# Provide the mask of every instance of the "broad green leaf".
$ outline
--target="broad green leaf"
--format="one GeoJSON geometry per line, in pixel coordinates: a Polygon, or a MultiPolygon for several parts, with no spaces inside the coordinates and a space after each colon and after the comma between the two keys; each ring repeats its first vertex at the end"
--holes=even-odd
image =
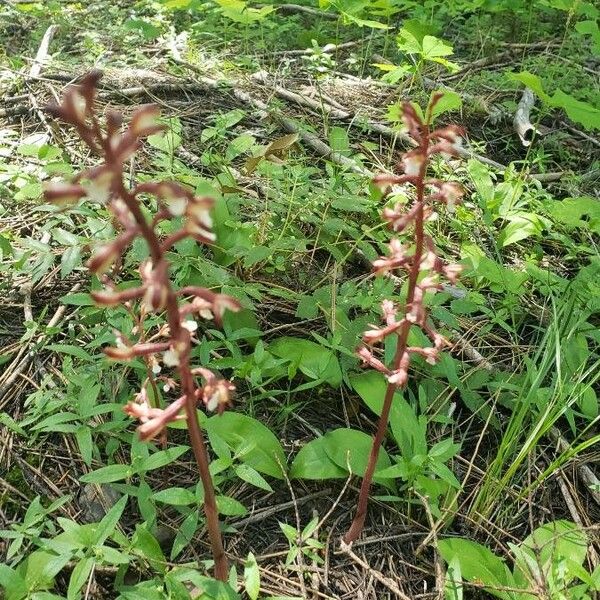
{"type": "MultiPolygon", "coordinates": [[[[390,411],[390,425],[393,435],[404,458],[409,460],[415,455],[427,453],[426,429],[426,421],[417,417],[413,409],[404,399],[401,393],[396,390],[390,411]]],[[[385,395],[388,385],[384,375],[372,370],[349,376],[352,386],[366,404],[378,417],[381,413],[385,395]]]]}
{"type": "Polygon", "coordinates": [[[448,56],[453,54],[453,47],[435,36],[427,35],[423,37],[422,46],[422,53],[424,58],[431,59],[438,57],[448,56]]]}
{"type": "Polygon", "coordinates": [[[515,593],[506,591],[500,591],[493,588],[502,587],[516,587],[512,575],[504,562],[486,547],[473,541],[460,538],[450,538],[438,541],[438,550],[445,561],[449,564],[458,561],[463,579],[469,581],[477,581],[486,586],[489,593],[504,600],[517,600],[521,597],[515,593]]]}
{"type": "Polygon", "coordinates": [[[499,233],[498,240],[502,247],[510,245],[532,236],[540,236],[544,227],[543,223],[537,215],[533,213],[515,213],[508,218],[509,222],[503,230],[499,233]]]}
{"type": "Polygon", "coordinates": [[[586,533],[574,523],[564,520],[558,520],[546,524],[538,528],[521,543],[519,548],[521,552],[516,554],[515,577],[518,581],[525,582],[529,581],[530,566],[528,563],[533,562],[542,573],[542,578],[547,580],[550,576],[551,571],[561,559],[569,559],[578,565],[582,565],[588,553],[588,541],[586,533]]]}
{"type": "Polygon", "coordinates": [[[216,415],[206,420],[205,427],[212,445],[212,439],[215,434],[227,443],[232,450],[234,454],[245,448],[252,448],[241,455],[241,461],[262,473],[279,479],[283,478],[282,469],[286,469],[286,459],[280,442],[268,428],[257,420],[249,416],[233,412],[227,411],[221,415],[216,415]]]}
{"type": "Polygon", "coordinates": [[[27,596],[28,592],[28,587],[25,581],[15,570],[4,564],[0,564],[0,589],[3,589],[6,594],[6,600],[21,600],[27,596]]]}
{"type": "Polygon", "coordinates": [[[334,151],[346,156],[350,156],[350,142],[347,130],[344,128],[335,126],[331,128],[329,134],[329,141],[330,145],[334,151]]]}
{"type": "Polygon", "coordinates": [[[63,296],[59,299],[61,303],[69,305],[82,306],[94,306],[95,303],[90,294],[81,292],[82,293],[78,293],[68,294],[63,296]]]}
{"type": "Polygon", "coordinates": [[[75,435],[82,458],[85,464],[89,466],[92,461],[93,445],[91,431],[87,425],[83,425],[75,431],[75,435]]]}
{"type": "Polygon", "coordinates": [[[527,71],[524,71],[519,73],[508,73],[507,75],[509,79],[520,82],[530,89],[544,102],[551,105],[551,98],[544,90],[543,83],[539,77],[527,71]]]}
{"type": "Polygon", "coordinates": [[[600,129],[600,110],[588,103],[577,99],[569,95],[558,89],[555,92],[552,98],[552,104],[557,107],[564,109],[569,118],[573,121],[582,125],[587,129],[600,129]]]}
{"type": "Polygon", "coordinates": [[[450,90],[438,90],[431,93],[426,114],[427,118],[430,123],[434,122],[437,117],[444,113],[459,110],[462,106],[462,98],[458,93],[450,90]],[[440,93],[442,94],[441,98],[435,104],[432,111],[429,110],[433,97],[440,93]]]}
{"type": "MultiPolygon", "coordinates": [[[[367,465],[373,441],[372,437],[361,431],[345,428],[340,428],[329,432],[323,436],[325,450],[332,461],[341,468],[351,472],[356,475],[363,476],[367,465]]],[[[376,472],[390,466],[391,462],[387,453],[384,448],[381,447],[376,465],[376,472]]]]}
{"type": "Polygon", "coordinates": [[[236,466],[235,471],[236,475],[241,479],[259,488],[269,492],[273,492],[272,488],[266,480],[253,468],[247,464],[241,464],[236,466]]]}
{"type": "Polygon", "coordinates": [[[315,480],[322,480],[348,477],[345,468],[340,467],[333,461],[329,457],[325,448],[326,442],[324,437],[319,437],[305,444],[296,456],[290,468],[290,477],[315,480]]]}
{"type": "Polygon", "coordinates": [[[132,540],[132,545],[134,549],[138,551],[142,558],[148,561],[154,569],[162,573],[166,572],[166,560],[159,543],[153,535],[144,527],[140,525],[136,525],[136,530],[132,540]]]}
{"type": "Polygon", "coordinates": [[[582,197],[569,197],[559,201],[552,199],[547,205],[547,209],[552,217],[570,229],[580,228],[581,229],[586,229],[594,233],[600,234],[600,201],[590,196],[584,196],[582,197]]]}
{"type": "Polygon", "coordinates": [[[463,589],[460,562],[458,558],[454,557],[449,563],[447,568],[445,586],[444,590],[445,594],[445,600],[463,600],[463,589]]]}
{"type": "Polygon", "coordinates": [[[337,358],[331,350],[304,338],[282,337],[273,341],[269,346],[270,352],[276,356],[288,360],[304,374],[312,379],[323,380],[334,387],[338,387],[342,380],[341,370],[337,358]]]}
{"type": "Polygon", "coordinates": [[[87,352],[80,347],[72,345],[64,344],[49,344],[46,348],[62,354],[67,354],[73,356],[82,360],[86,362],[94,362],[94,358],[87,352]]]}

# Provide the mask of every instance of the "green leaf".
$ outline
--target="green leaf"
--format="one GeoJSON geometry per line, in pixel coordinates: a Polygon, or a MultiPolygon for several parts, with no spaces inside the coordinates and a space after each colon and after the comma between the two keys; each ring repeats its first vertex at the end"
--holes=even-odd
{"type": "MultiPolygon", "coordinates": [[[[348,467],[353,474],[363,476],[366,468],[373,441],[372,437],[361,431],[345,428],[340,428],[329,432],[323,437],[325,450],[330,459],[337,465],[348,472],[348,467]]],[[[381,470],[390,466],[391,462],[387,453],[384,448],[380,449],[375,472],[381,470]]]]}
{"type": "Polygon", "coordinates": [[[260,472],[279,479],[283,478],[282,469],[286,469],[286,459],[280,442],[268,428],[257,420],[249,416],[227,411],[221,415],[216,415],[208,419],[204,425],[212,445],[215,434],[227,443],[234,453],[249,447],[252,448],[241,456],[241,461],[260,472]]]}
{"type": "Polygon", "coordinates": [[[260,572],[255,558],[253,554],[249,553],[244,565],[244,585],[246,592],[251,600],[257,600],[260,590],[260,572]]]}
{"type": "Polygon", "coordinates": [[[280,337],[269,344],[269,351],[276,356],[288,360],[304,374],[312,379],[325,381],[333,387],[338,387],[342,380],[341,370],[337,358],[331,350],[307,339],[290,337],[280,337]]]}
{"type": "Polygon", "coordinates": [[[241,479],[259,488],[269,492],[273,492],[272,488],[266,480],[253,468],[247,464],[241,464],[236,466],[235,471],[236,475],[241,479]]]}
{"type": "Polygon", "coordinates": [[[453,91],[444,89],[445,90],[438,90],[431,93],[426,114],[426,117],[429,122],[433,123],[437,117],[444,113],[459,110],[462,106],[462,98],[458,93],[453,91]],[[431,103],[435,95],[442,93],[441,98],[437,101],[432,110],[430,110],[431,103]]]}
{"type": "Polygon", "coordinates": [[[600,129],[600,110],[588,103],[577,99],[569,95],[558,89],[555,92],[552,98],[552,104],[565,110],[569,118],[573,121],[582,125],[587,129],[600,129]]]}
{"type": "Polygon", "coordinates": [[[87,582],[95,562],[94,558],[88,557],[89,558],[84,558],[77,563],[71,574],[67,591],[67,600],[75,600],[79,598],[79,593],[81,589],[87,582]]]}
{"type": "Polygon", "coordinates": [[[4,564],[0,564],[0,588],[4,589],[6,593],[6,600],[21,600],[27,596],[28,592],[28,587],[25,581],[15,570],[4,564]]]}
{"type": "Polygon", "coordinates": [[[290,478],[299,478],[315,480],[320,480],[340,478],[344,478],[348,475],[345,469],[340,467],[330,458],[325,449],[326,442],[324,437],[318,437],[305,445],[299,452],[292,463],[290,471],[290,478]]]}
{"type": "Polygon", "coordinates": [[[101,468],[84,475],[80,477],[80,481],[84,483],[95,483],[100,484],[105,483],[109,483],[122,480],[130,477],[133,473],[131,466],[119,464],[113,464],[101,468]]]}
{"type": "MultiPolygon", "coordinates": [[[[413,408],[404,399],[400,392],[395,392],[391,407],[389,420],[392,433],[404,457],[409,460],[416,454],[426,454],[427,450],[426,429],[426,420],[417,418],[413,408]]],[[[372,370],[349,376],[351,385],[365,403],[378,417],[381,413],[385,395],[388,385],[387,379],[380,373],[372,370]]]]}
{"type": "Polygon", "coordinates": [[[460,566],[460,561],[455,556],[448,564],[444,591],[446,600],[463,600],[463,591],[462,578],[460,566]]]}
{"type": "Polygon", "coordinates": [[[550,577],[552,571],[561,559],[568,559],[581,566],[586,558],[588,551],[588,541],[586,533],[574,523],[564,520],[558,520],[546,524],[538,528],[524,540],[518,548],[522,551],[516,555],[515,570],[515,578],[519,581],[527,582],[531,571],[530,566],[532,560],[542,572],[542,579],[546,580],[550,577]]]}
{"type": "Polygon", "coordinates": [[[182,445],[157,452],[142,460],[135,465],[137,472],[144,472],[160,468],[172,463],[189,450],[189,446],[182,445]]]}
{"type": "Polygon", "coordinates": [[[512,80],[520,82],[531,89],[541,100],[547,104],[551,104],[551,99],[549,95],[545,93],[541,79],[538,76],[526,71],[518,73],[507,73],[507,77],[512,80]]]}
{"type": "Polygon", "coordinates": [[[547,209],[552,217],[570,229],[580,228],[585,229],[600,235],[600,201],[590,196],[584,196],[582,197],[572,197],[564,198],[561,202],[553,199],[547,204],[547,209]]]}
{"type": "Polygon", "coordinates": [[[170,559],[174,560],[181,552],[185,548],[189,545],[193,538],[198,526],[199,513],[196,509],[186,516],[178,530],[170,552],[170,559]]]}
{"type": "Polygon", "coordinates": [[[347,130],[344,128],[335,126],[331,128],[329,134],[329,141],[330,145],[334,151],[345,156],[350,156],[350,142],[347,130]]]}
{"type": "Polygon", "coordinates": [[[544,226],[541,220],[536,214],[530,213],[515,213],[508,218],[509,222],[503,230],[499,233],[498,240],[503,248],[532,236],[538,236],[542,233],[544,226]]]}
{"type": "Polygon", "coordinates": [[[95,359],[88,353],[80,347],[72,345],[64,344],[50,344],[45,347],[49,350],[52,350],[56,352],[73,356],[82,360],[86,362],[94,362],[95,359]]]}
{"type": "Polygon", "coordinates": [[[507,600],[515,600],[519,597],[511,592],[494,590],[495,587],[515,587],[513,577],[505,563],[486,547],[473,541],[461,538],[450,538],[438,541],[438,549],[442,557],[449,564],[458,560],[463,580],[472,581],[478,581],[488,587],[487,591],[494,596],[507,600]]]}
{"type": "Polygon", "coordinates": [[[69,305],[82,306],[94,306],[95,303],[90,294],[81,292],[83,293],[78,293],[68,294],[61,297],[59,299],[61,303],[69,305]]]}
{"type": "Polygon", "coordinates": [[[81,246],[68,246],[61,255],[61,264],[60,275],[62,279],[66,278],[75,268],[81,264],[81,246]]]}
{"type": "Polygon", "coordinates": [[[83,425],[75,431],[75,435],[82,458],[85,464],[89,466],[92,461],[93,445],[91,431],[87,425],[83,425]]]}
{"type": "Polygon", "coordinates": [[[157,501],[174,506],[186,506],[196,504],[197,500],[194,493],[187,489],[179,487],[172,487],[160,491],[153,494],[153,498],[157,501]]]}
{"type": "Polygon", "coordinates": [[[228,496],[220,495],[216,497],[216,502],[219,513],[228,516],[242,516],[246,514],[247,510],[244,505],[235,499],[228,496]]]}
{"type": "Polygon", "coordinates": [[[154,569],[164,574],[166,571],[166,560],[159,543],[153,535],[144,527],[140,525],[136,525],[136,530],[132,540],[132,547],[139,552],[141,556],[151,564],[154,569]]]}
{"type": "Polygon", "coordinates": [[[128,496],[124,495],[112,506],[96,527],[94,533],[94,545],[102,545],[107,538],[112,534],[116,527],[127,503],[128,496]]]}
{"type": "Polygon", "coordinates": [[[422,51],[423,57],[430,60],[437,57],[449,56],[453,54],[453,47],[442,40],[434,36],[429,35],[425,35],[422,42],[422,51]]]}

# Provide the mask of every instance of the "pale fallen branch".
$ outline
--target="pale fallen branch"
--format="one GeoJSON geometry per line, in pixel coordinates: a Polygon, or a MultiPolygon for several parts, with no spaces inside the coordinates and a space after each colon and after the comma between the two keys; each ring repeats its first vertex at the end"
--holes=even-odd
{"type": "Polygon", "coordinates": [[[530,122],[530,113],[535,104],[535,97],[533,92],[530,88],[526,87],[519,102],[514,116],[513,123],[514,128],[522,143],[525,148],[531,145],[534,135],[540,134],[539,130],[530,122]]]}

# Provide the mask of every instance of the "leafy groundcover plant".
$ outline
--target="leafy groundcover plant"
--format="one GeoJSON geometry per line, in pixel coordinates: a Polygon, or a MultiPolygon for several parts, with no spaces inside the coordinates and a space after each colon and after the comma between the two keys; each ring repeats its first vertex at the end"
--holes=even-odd
{"type": "Polygon", "coordinates": [[[238,311],[240,306],[234,298],[199,287],[185,287],[176,291],[169,278],[169,264],[166,254],[175,243],[190,237],[202,243],[211,244],[215,238],[212,228],[211,209],[214,201],[207,197],[196,197],[187,189],[174,182],[147,182],[131,187],[126,187],[124,168],[139,147],[142,139],[161,130],[158,107],[149,105],[140,107],[133,114],[127,128],[122,132],[122,114],[107,110],[103,128],[95,108],[97,84],[101,74],[95,71],[85,76],[79,85],[68,89],[60,104],[49,108],[50,112],[73,127],[91,151],[101,157],[103,164],[78,174],[72,183],[52,183],[45,190],[46,199],[60,205],[71,205],[85,197],[106,206],[122,230],[117,238],[97,250],[88,263],[88,268],[102,280],[105,289],[91,293],[97,304],[108,306],[123,305],[136,314],[137,330],[130,332],[116,332],[116,346],[104,349],[110,358],[127,361],[141,356],[146,362],[148,375],[135,399],[127,404],[125,411],[140,422],[138,429],[141,439],[166,441],[166,426],[173,421],[185,419],[204,492],[204,510],[215,566],[215,578],[226,581],[228,568],[220,531],[214,488],[209,470],[209,460],[203,433],[197,417],[197,407],[203,403],[207,410],[222,412],[230,402],[233,385],[203,367],[192,367],[190,360],[193,335],[198,326],[194,316],[220,322],[225,310],[238,311]],[[119,265],[123,254],[138,237],[146,241],[150,257],[140,265],[141,286],[118,290],[108,274],[119,265]],[[166,312],[166,321],[151,338],[144,329],[145,315],[166,312]],[[160,222],[178,218],[184,224],[163,240],[156,229],[160,222]],[[164,408],[157,406],[157,383],[168,392],[178,391],[178,397],[164,408]],[[154,216],[148,217],[141,199],[144,194],[156,197],[158,209],[154,216]],[[175,368],[178,378],[161,375],[162,367],[175,368]]]}
{"type": "Polygon", "coordinates": [[[441,93],[432,96],[424,116],[412,103],[404,102],[402,106],[402,118],[405,126],[416,144],[416,148],[406,153],[402,159],[403,175],[384,174],[376,177],[375,183],[386,191],[393,186],[409,184],[415,188],[414,203],[407,210],[403,204],[384,208],[383,217],[395,233],[410,231],[413,236],[410,245],[393,238],[389,245],[389,254],[374,261],[373,266],[377,274],[408,273],[408,287],[405,305],[401,309],[388,299],[382,303],[384,325],[365,332],[363,338],[364,345],[357,352],[364,362],[385,375],[388,382],[381,413],[362,482],[355,517],[343,540],[348,545],[360,536],[365,522],[368,500],[381,446],[386,433],[395,392],[407,384],[412,354],[421,356],[429,363],[435,364],[442,349],[449,344],[446,339],[431,326],[425,306],[426,294],[443,288],[439,278],[444,278],[454,285],[461,270],[459,264],[445,264],[438,255],[432,238],[425,233],[425,221],[434,214],[433,204],[438,201],[451,210],[464,194],[459,184],[426,177],[431,157],[437,154],[444,156],[458,156],[462,140],[462,129],[453,125],[431,130],[431,124],[438,104],[443,97],[441,93]],[[395,338],[395,353],[390,367],[379,359],[372,347],[388,338],[395,338]],[[413,326],[419,327],[428,337],[434,345],[425,347],[409,345],[409,335],[413,326]]]}

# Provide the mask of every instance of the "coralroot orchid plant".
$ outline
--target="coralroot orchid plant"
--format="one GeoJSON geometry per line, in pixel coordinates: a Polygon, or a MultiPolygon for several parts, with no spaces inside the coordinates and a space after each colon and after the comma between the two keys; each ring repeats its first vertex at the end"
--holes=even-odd
{"type": "Polygon", "coordinates": [[[450,210],[460,201],[464,190],[456,183],[427,178],[427,171],[431,157],[437,153],[445,157],[459,155],[463,132],[459,127],[451,126],[430,130],[431,115],[443,94],[434,94],[423,120],[412,105],[405,101],[402,106],[403,123],[416,144],[415,148],[404,155],[402,161],[403,175],[383,174],[375,178],[374,183],[386,192],[393,185],[409,184],[415,188],[415,201],[407,210],[404,204],[384,208],[382,216],[395,233],[410,231],[413,243],[405,244],[394,238],[389,244],[389,254],[372,262],[377,274],[408,274],[408,287],[406,301],[402,309],[389,299],[382,302],[383,324],[363,333],[363,344],[357,352],[362,361],[385,375],[388,381],[382,409],[360,491],[356,515],[343,540],[348,545],[358,538],[364,528],[369,494],[381,445],[387,429],[394,393],[407,384],[412,355],[422,356],[429,364],[435,364],[442,349],[450,343],[431,326],[424,301],[426,294],[442,289],[441,277],[454,284],[461,270],[459,264],[445,264],[438,255],[432,238],[425,233],[424,224],[434,213],[434,202],[441,202],[450,210]],[[396,337],[396,351],[390,367],[383,363],[375,354],[373,346],[392,336],[396,337]],[[409,346],[409,334],[413,326],[419,327],[431,340],[432,345],[427,347],[409,346]]]}
{"type": "Polygon", "coordinates": [[[94,105],[101,72],[94,71],[87,74],[79,85],[70,87],[65,93],[60,104],[48,107],[49,112],[74,127],[85,144],[102,159],[102,164],[78,174],[71,183],[50,183],[45,190],[46,199],[60,205],[73,205],[86,196],[90,201],[105,205],[121,229],[117,238],[97,250],[88,263],[89,269],[101,279],[106,289],[91,293],[97,304],[108,306],[124,305],[138,322],[133,331],[139,341],[132,341],[122,332],[116,332],[116,346],[104,349],[109,358],[127,361],[140,356],[146,361],[148,376],[136,398],[125,406],[126,413],[139,421],[138,432],[142,440],[165,439],[167,424],[185,418],[204,491],[204,508],[217,579],[227,580],[228,568],[220,531],[214,489],[209,470],[209,460],[203,433],[197,417],[197,407],[203,403],[208,411],[222,412],[229,403],[234,386],[207,369],[191,366],[191,351],[196,322],[188,317],[213,318],[218,324],[226,310],[237,311],[241,306],[232,298],[197,286],[175,290],[169,278],[169,264],[166,254],[177,241],[190,237],[206,245],[215,241],[210,211],[214,201],[207,197],[197,197],[189,190],[174,182],[149,182],[130,187],[125,185],[124,168],[140,145],[142,139],[163,129],[158,121],[159,109],[152,105],[142,106],[133,113],[129,125],[124,129],[122,114],[108,109],[102,128],[94,105]],[[144,238],[149,250],[149,258],[140,265],[141,286],[119,290],[107,275],[117,268],[124,252],[136,238],[144,238]],[[157,394],[149,394],[148,385],[156,392],[156,378],[164,380],[164,390],[179,389],[179,397],[164,408],[153,406],[150,399],[158,400],[157,394]],[[144,337],[143,319],[146,314],[166,312],[166,323],[148,341],[144,337]],[[181,217],[184,225],[163,240],[156,229],[160,222],[181,217]],[[142,208],[141,194],[153,195],[157,200],[158,210],[150,221],[142,208]],[[159,375],[163,366],[177,370],[178,378],[159,375]]]}

